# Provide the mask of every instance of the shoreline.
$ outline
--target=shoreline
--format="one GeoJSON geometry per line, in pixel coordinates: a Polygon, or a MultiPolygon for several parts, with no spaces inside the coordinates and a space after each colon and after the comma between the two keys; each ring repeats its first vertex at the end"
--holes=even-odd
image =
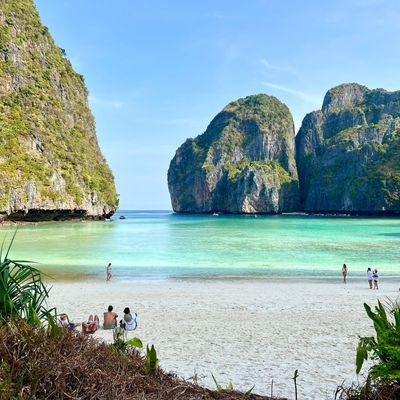
{"type": "MultiPolygon", "coordinates": [[[[192,213],[194,212],[179,212],[172,210],[117,210],[114,214],[110,215],[87,216],[79,215],[66,217],[46,219],[41,219],[40,216],[35,219],[26,219],[22,218],[11,219],[6,215],[0,213],[0,227],[54,223],[89,222],[107,222],[120,220],[119,215],[124,216],[123,220],[129,220],[129,214],[156,213],[166,213],[171,216],[213,217],[241,217],[245,218],[264,217],[302,217],[333,218],[372,219],[376,218],[392,219],[400,219],[400,211],[376,211],[372,212],[366,211],[330,211],[325,212],[299,211],[287,213],[237,213],[222,211],[192,213]]],[[[63,210],[54,210],[55,213],[63,210]]],[[[47,215],[50,213],[43,213],[47,215]]]]}
{"type": "Polygon", "coordinates": [[[0,220],[0,227],[17,226],[45,224],[68,223],[91,222],[108,222],[112,219],[105,218],[98,216],[100,217],[93,217],[81,218],[83,217],[75,218],[70,218],[58,220],[57,219],[43,220],[10,220],[8,219],[0,220]]]}
{"type": "MultiPolygon", "coordinates": [[[[121,284],[121,285],[144,282],[154,283],[158,282],[163,283],[184,281],[191,282],[240,282],[247,283],[251,282],[278,283],[310,283],[333,284],[340,284],[346,287],[342,281],[342,276],[336,275],[306,275],[300,274],[284,275],[272,274],[268,275],[267,273],[260,275],[220,275],[216,274],[204,275],[159,275],[146,275],[138,276],[122,275],[116,276],[115,273],[111,282],[106,282],[106,277],[95,273],[91,273],[83,274],[79,272],[73,272],[55,273],[44,271],[44,280],[47,284],[56,283],[67,283],[71,282],[94,283],[121,284]]],[[[379,277],[379,283],[388,283],[391,285],[397,282],[400,292],[400,274],[396,275],[392,274],[386,274],[379,277]]],[[[367,279],[366,274],[361,272],[357,275],[347,276],[348,285],[366,283],[367,279]]]]}

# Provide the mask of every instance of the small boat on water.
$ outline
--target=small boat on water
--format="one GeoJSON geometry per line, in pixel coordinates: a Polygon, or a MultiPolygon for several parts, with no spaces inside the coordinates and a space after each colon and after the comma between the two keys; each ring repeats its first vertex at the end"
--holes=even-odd
{"type": "Polygon", "coordinates": [[[219,216],[219,213],[214,213],[211,215],[215,216],[219,216]]]}
{"type": "Polygon", "coordinates": [[[122,215],[118,218],[121,219],[125,219],[127,218],[123,215],[122,215]]]}

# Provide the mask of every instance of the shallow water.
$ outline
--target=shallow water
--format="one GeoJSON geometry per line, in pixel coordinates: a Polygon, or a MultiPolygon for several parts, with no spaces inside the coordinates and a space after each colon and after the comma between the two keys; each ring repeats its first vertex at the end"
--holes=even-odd
{"type": "MultiPolygon", "coordinates": [[[[117,215],[109,222],[82,222],[33,224],[20,227],[12,251],[13,258],[27,259],[38,262],[38,266],[54,275],[65,275],[78,277],[85,275],[104,276],[106,263],[112,262],[114,275],[122,279],[136,278],[155,279],[176,276],[300,276],[334,276],[340,274],[342,263],[348,264],[350,275],[363,275],[368,266],[377,267],[383,275],[400,275],[400,218],[315,217],[300,215],[266,216],[234,216],[176,215],[169,212],[155,211],[151,212],[125,211],[126,220],[119,220],[117,215]]],[[[11,239],[15,227],[0,227],[1,234],[11,239]]]]}

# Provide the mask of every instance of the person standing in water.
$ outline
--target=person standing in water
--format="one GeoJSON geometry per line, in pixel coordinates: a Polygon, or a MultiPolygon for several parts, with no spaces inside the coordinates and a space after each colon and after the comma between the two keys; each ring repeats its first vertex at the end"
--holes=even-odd
{"type": "Polygon", "coordinates": [[[346,284],[347,282],[347,276],[348,270],[346,264],[343,264],[342,271],[343,279],[343,283],[346,284]]]}
{"type": "Polygon", "coordinates": [[[106,281],[111,281],[112,277],[112,267],[111,263],[109,263],[106,268],[106,281]]]}
{"type": "Polygon", "coordinates": [[[367,271],[367,277],[370,290],[371,289],[373,289],[373,274],[371,268],[368,268],[367,271]]]}

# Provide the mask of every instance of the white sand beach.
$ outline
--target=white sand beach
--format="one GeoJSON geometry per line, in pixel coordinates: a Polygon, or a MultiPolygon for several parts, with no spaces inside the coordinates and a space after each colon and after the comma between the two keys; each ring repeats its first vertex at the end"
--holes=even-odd
{"type": "MultiPolygon", "coordinates": [[[[349,279],[349,283],[345,286],[337,279],[320,280],[290,279],[172,279],[160,281],[137,281],[123,282],[116,279],[110,283],[99,281],[55,282],[51,291],[51,305],[57,306],[59,312],[67,312],[73,321],[79,322],[87,318],[90,313],[97,313],[100,317],[110,303],[121,316],[124,307],[129,306],[138,313],[138,327],[134,335],[140,337],[144,344],[154,344],[158,352],[161,368],[175,372],[180,376],[190,379],[196,372],[200,384],[214,388],[211,371],[223,386],[231,380],[237,389],[246,390],[255,385],[254,393],[270,394],[271,379],[274,379],[274,395],[293,397],[293,371],[299,369],[299,398],[310,400],[332,399],[336,387],[344,381],[348,383],[356,379],[354,361],[358,335],[372,333],[371,324],[364,311],[363,302],[375,305],[378,297],[395,299],[399,294],[400,279],[381,279],[379,291],[368,290],[366,281],[349,279]]],[[[112,341],[112,332],[100,329],[95,335],[108,341],[112,341]]]]}

